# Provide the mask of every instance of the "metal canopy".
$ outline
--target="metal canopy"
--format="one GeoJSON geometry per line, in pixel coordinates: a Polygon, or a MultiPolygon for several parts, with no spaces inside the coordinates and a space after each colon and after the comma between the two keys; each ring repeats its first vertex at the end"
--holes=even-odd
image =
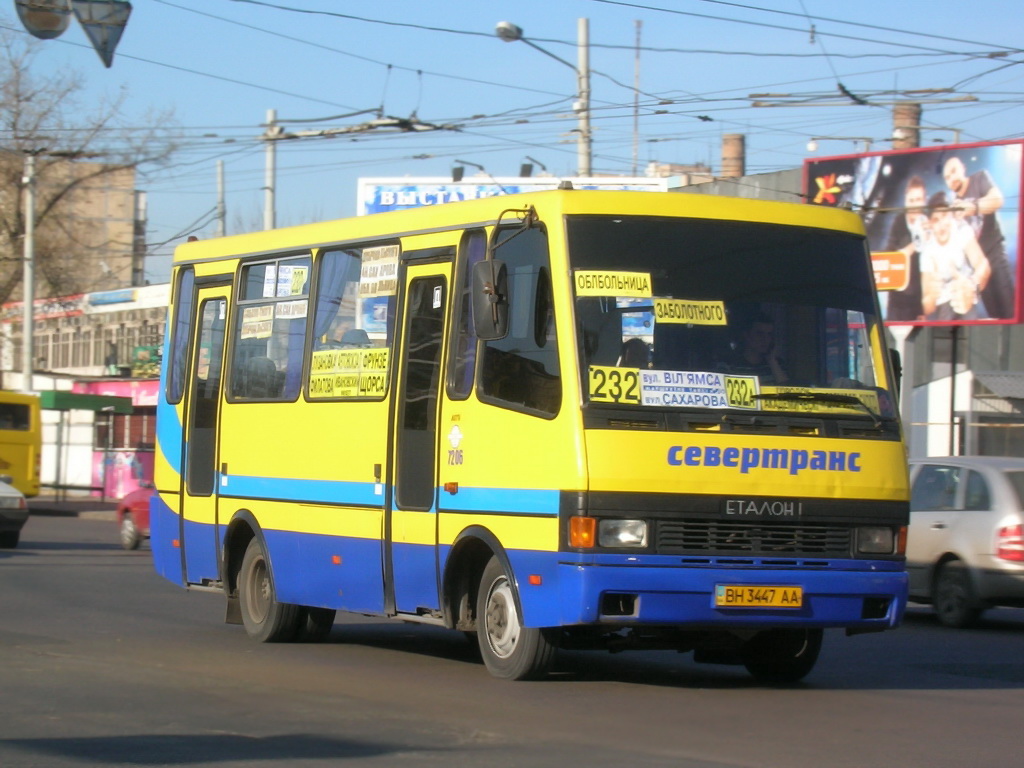
{"type": "Polygon", "coordinates": [[[975,372],[975,379],[993,394],[1002,398],[1015,400],[1024,399],[1024,373],[1008,371],[1000,372],[975,372]]]}
{"type": "Polygon", "coordinates": [[[121,414],[133,414],[133,407],[131,397],[126,397],[84,394],[53,390],[40,392],[40,404],[42,409],[59,411],[80,410],[121,414]]]}

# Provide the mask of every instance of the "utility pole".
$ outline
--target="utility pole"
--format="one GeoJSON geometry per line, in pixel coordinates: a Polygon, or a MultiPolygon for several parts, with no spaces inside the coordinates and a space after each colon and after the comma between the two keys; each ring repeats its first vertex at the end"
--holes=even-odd
{"type": "Polygon", "coordinates": [[[589,20],[581,17],[578,21],[578,64],[574,65],[545,49],[523,36],[523,30],[512,22],[502,21],[496,25],[495,34],[505,42],[521,41],[549,57],[574,70],[577,81],[577,100],[572,107],[578,116],[577,140],[578,148],[578,175],[582,177],[591,176],[592,140],[590,124],[590,79],[589,56],[589,20]]]}
{"type": "Polygon", "coordinates": [[[578,18],[578,63],[577,70],[579,99],[575,107],[579,115],[579,122],[578,163],[580,176],[587,177],[592,176],[592,146],[590,116],[590,77],[589,54],[589,20],[585,18],[578,18]]]}
{"type": "Polygon", "coordinates": [[[276,123],[276,110],[271,109],[267,111],[267,129],[264,137],[266,141],[265,200],[263,222],[264,229],[274,229],[276,224],[275,195],[276,163],[276,140],[283,131],[282,127],[276,123]]]}
{"type": "Polygon", "coordinates": [[[33,352],[34,330],[34,249],[35,203],[34,185],[35,181],[35,153],[28,151],[25,155],[24,173],[23,177],[25,217],[23,291],[22,376],[22,391],[28,393],[33,392],[33,352]]]}

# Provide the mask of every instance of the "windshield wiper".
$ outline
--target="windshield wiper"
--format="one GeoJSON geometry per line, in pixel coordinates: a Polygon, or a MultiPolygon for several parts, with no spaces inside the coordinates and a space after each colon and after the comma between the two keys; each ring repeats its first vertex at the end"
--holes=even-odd
{"type": "Polygon", "coordinates": [[[855,405],[863,409],[872,419],[874,428],[879,428],[881,424],[881,416],[860,399],[854,396],[837,393],[815,392],[784,392],[770,394],[766,393],[756,394],[751,397],[757,399],[788,401],[809,401],[829,403],[855,405]]]}

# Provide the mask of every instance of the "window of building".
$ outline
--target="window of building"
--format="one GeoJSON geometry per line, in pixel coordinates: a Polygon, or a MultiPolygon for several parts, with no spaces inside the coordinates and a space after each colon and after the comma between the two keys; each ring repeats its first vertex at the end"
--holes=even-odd
{"type": "Polygon", "coordinates": [[[132,414],[97,413],[94,430],[94,450],[116,450],[153,451],[155,446],[155,407],[136,407],[132,414]]]}

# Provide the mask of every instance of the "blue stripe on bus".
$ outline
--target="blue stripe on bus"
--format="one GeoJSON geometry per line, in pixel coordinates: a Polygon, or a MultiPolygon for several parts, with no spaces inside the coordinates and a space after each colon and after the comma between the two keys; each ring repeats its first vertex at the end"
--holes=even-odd
{"type": "Polygon", "coordinates": [[[355,482],[232,475],[218,475],[218,491],[220,495],[236,497],[331,504],[340,504],[379,507],[383,506],[383,492],[377,493],[377,484],[355,482]]]}
{"type": "Polygon", "coordinates": [[[182,436],[183,430],[175,407],[163,400],[162,395],[157,407],[156,427],[157,433],[157,445],[168,465],[179,475],[181,474],[182,436]]]}
{"type": "Polygon", "coordinates": [[[478,488],[460,486],[456,494],[449,494],[442,491],[439,504],[442,509],[456,511],[482,511],[493,510],[536,515],[558,515],[561,494],[558,490],[478,488]]]}
{"type": "MultiPolygon", "coordinates": [[[[383,507],[383,492],[377,493],[378,484],[372,483],[231,475],[219,475],[219,494],[230,497],[383,507]]],[[[488,488],[468,488],[463,486],[453,495],[441,492],[441,507],[446,511],[494,511],[533,515],[558,515],[560,493],[556,490],[504,489],[488,488]]]]}

